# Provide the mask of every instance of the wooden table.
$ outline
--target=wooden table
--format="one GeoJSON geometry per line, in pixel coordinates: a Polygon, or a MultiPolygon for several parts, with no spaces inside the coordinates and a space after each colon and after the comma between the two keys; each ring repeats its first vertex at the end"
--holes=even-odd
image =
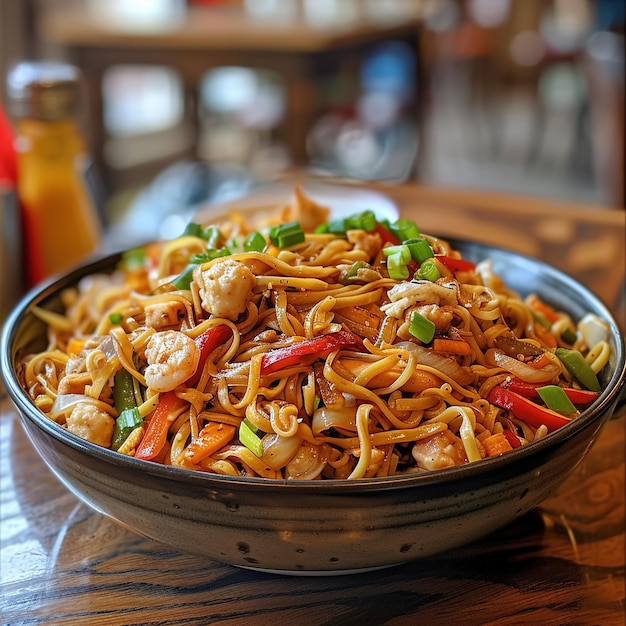
{"type": "MultiPolygon", "coordinates": [[[[272,625],[285,623],[300,624],[477,624],[623,625],[625,621],[625,464],[626,420],[623,414],[611,420],[585,460],[556,494],[531,513],[481,541],[444,555],[377,572],[335,577],[282,577],[238,569],[177,552],[137,536],[83,505],[54,478],[31,447],[6,396],[1,401],[0,461],[2,465],[0,607],[3,624],[79,625],[186,624],[272,625]]],[[[573,207],[559,203],[467,192],[450,192],[412,187],[370,187],[393,198],[404,214],[416,218],[425,232],[439,232],[493,241],[552,260],[598,292],[617,313],[623,315],[625,213],[593,207],[573,207]]]]}
{"type": "Polygon", "coordinates": [[[107,133],[103,123],[102,78],[107,69],[119,64],[132,64],[164,66],[176,69],[187,96],[185,118],[192,126],[192,133],[199,139],[198,114],[200,82],[207,72],[215,67],[240,66],[274,71],[284,79],[286,106],[282,128],[284,140],[292,153],[293,163],[301,166],[307,162],[306,138],[323,105],[322,78],[331,76],[347,63],[352,63],[354,73],[358,73],[358,61],[375,44],[388,40],[405,41],[416,51],[423,0],[408,0],[401,11],[389,10],[385,19],[377,18],[363,9],[350,20],[337,20],[320,27],[298,15],[293,20],[259,19],[243,9],[240,3],[233,3],[191,6],[183,17],[155,25],[102,18],[89,9],[90,4],[78,1],[71,10],[44,10],[37,20],[36,32],[43,41],[59,46],[72,62],[82,69],[86,79],[90,108],[90,129],[92,153],[105,179],[107,170],[102,150],[106,143],[107,133]]]}

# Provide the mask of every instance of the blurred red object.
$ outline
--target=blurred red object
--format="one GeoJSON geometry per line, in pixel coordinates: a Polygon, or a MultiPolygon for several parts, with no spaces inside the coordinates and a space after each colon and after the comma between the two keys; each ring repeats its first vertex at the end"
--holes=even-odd
{"type": "Polygon", "coordinates": [[[17,180],[17,173],[16,156],[14,144],[14,132],[2,108],[0,106],[0,183],[8,183],[10,187],[15,187],[17,180]]]}

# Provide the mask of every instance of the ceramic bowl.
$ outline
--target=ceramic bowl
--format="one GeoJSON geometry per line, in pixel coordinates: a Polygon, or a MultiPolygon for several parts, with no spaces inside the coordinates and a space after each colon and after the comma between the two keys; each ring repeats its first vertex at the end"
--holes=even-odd
{"type": "Polygon", "coordinates": [[[39,454],[59,479],[85,503],[138,533],[179,550],[199,554],[224,563],[271,572],[314,575],[354,572],[398,564],[449,550],[485,536],[531,510],[558,487],[587,453],[603,425],[624,402],[625,351],[623,338],[609,312],[599,300],[577,282],[545,264],[520,255],[480,244],[457,241],[452,243],[470,260],[492,259],[495,271],[522,295],[532,291],[576,319],[590,311],[610,322],[611,359],[602,376],[603,394],[575,420],[541,440],[498,457],[455,468],[383,479],[379,478],[350,481],[275,481],[201,474],[126,457],[87,442],[60,428],[36,409],[16,378],[15,366],[23,351],[44,347],[44,326],[28,311],[33,304],[59,310],[59,292],[88,274],[111,270],[119,258],[116,254],[82,267],[28,294],[7,319],[2,337],[0,358],[7,389],[18,409],[24,427],[39,454]]]}

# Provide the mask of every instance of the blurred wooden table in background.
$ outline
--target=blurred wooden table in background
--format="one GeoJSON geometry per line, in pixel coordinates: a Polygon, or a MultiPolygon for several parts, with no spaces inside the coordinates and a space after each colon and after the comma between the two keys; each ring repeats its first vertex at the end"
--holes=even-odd
{"type": "Polygon", "coordinates": [[[213,3],[202,6],[191,6],[181,15],[157,24],[100,16],[91,3],[79,2],[70,9],[44,10],[36,22],[36,32],[42,41],[56,46],[83,71],[87,82],[90,113],[91,152],[106,183],[110,183],[110,172],[103,153],[107,138],[103,112],[102,79],[108,68],[133,64],[170,67],[180,75],[186,96],[184,119],[190,125],[190,135],[200,140],[198,124],[199,91],[202,79],[209,70],[220,67],[236,66],[274,71],[285,81],[285,112],[280,130],[296,166],[302,166],[308,161],[306,142],[308,134],[322,110],[324,93],[322,80],[334,74],[344,65],[351,63],[356,77],[358,73],[358,63],[375,44],[388,40],[405,42],[416,52],[423,0],[407,0],[396,7],[389,5],[385,13],[368,9],[366,3],[356,3],[362,9],[349,19],[328,20],[320,25],[304,18],[301,11],[291,19],[283,19],[277,11],[275,19],[254,17],[241,3],[213,3]]]}

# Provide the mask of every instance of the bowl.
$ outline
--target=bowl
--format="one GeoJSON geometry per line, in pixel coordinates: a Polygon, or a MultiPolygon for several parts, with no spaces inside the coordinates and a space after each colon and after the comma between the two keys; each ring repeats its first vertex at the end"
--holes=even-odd
{"type": "Polygon", "coordinates": [[[467,258],[475,262],[488,257],[507,285],[524,295],[532,291],[576,319],[590,311],[610,323],[611,362],[603,370],[601,396],[575,420],[542,439],[499,456],[453,468],[386,478],[327,481],[277,481],[244,477],[235,478],[188,471],[131,458],[93,444],[69,433],[38,411],[20,385],[15,373],[21,353],[45,346],[44,325],[29,311],[33,305],[60,311],[59,293],[90,273],[111,271],[119,259],[119,253],[87,264],[30,292],[13,310],[3,329],[0,361],[8,392],[19,411],[21,422],[35,448],[52,471],[83,502],[135,532],[176,549],[240,567],[282,574],[321,575],[355,572],[391,566],[450,550],[485,536],[531,510],[558,488],[590,449],[605,422],[625,403],[625,343],[609,311],[592,293],[571,278],[537,260],[491,246],[463,241],[451,242],[467,258]]]}

